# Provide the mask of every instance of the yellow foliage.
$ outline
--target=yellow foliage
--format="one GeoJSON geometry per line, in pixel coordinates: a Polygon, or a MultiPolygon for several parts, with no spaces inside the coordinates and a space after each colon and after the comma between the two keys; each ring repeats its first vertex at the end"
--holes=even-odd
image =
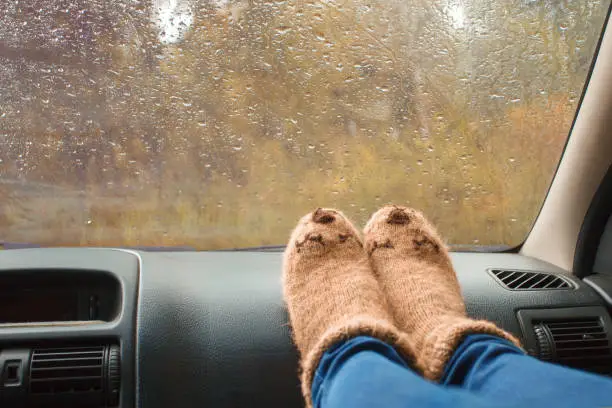
{"type": "MultiPolygon", "coordinates": [[[[51,245],[134,246],[187,246],[204,249],[284,244],[298,217],[317,207],[338,207],[361,226],[373,211],[387,203],[408,205],[425,210],[452,244],[515,245],[521,242],[535,219],[556,168],[576,107],[579,94],[606,10],[600,3],[577,4],[564,34],[544,19],[535,4],[519,13],[506,13],[497,2],[490,7],[506,19],[487,36],[468,37],[468,31],[441,29],[449,16],[423,2],[356,1],[307,1],[265,2],[254,0],[218,8],[204,1],[181,42],[161,45],[149,21],[118,21],[115,28],[81,46],[102,62],[89,71],[80,65],[51,67],[43,80],[39,68],[23,73],[25,80],[3,120],[0,135],[9,147],[0,152],[0,229],[3,240],[51,245]],[[588,39],[578,52],[576,33],[588,39]],[[132,32],[121,41],[120,30],[132,32]]],[[[137,12],[130,19],[147,18],[147,13],[137,12]]]]}

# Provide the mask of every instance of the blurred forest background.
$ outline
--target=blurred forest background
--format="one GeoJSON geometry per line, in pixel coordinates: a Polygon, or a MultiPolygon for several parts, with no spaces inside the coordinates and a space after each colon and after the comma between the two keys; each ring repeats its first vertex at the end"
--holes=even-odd
{"type": "Polygon", "coordinates": [[[47,245],[180,246],[208,249],[283,244],[299,216],[319,206],[339,207],[360,224],[379,206],[391,202],[421,208],[436,222],[450,243],[470,245],[516,245],[524,239],[540,208],[562,152],[609,6],[609,1],[528,0],[460,1],[396,0],[7,0],[0,3],[0,241],[47,245]]]}

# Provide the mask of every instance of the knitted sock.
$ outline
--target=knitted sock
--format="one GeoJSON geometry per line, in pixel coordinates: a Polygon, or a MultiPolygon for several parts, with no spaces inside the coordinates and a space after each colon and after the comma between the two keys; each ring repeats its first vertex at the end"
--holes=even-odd
{"type": "Polygon", "coordinates": [[[322,355],[332,344],[360,335],[372,336],[393,345],[410,363],[414,361],[411,345],[407,336],[396,328],[386,307],[384,295],[370,268],[368,259],[357,231],[349,221],[337,210],[320,209],[303,217],[292,234],[284,255],[283,276],[284,297],[287,304],[294,341],[300,353],[302,391],[308,407],[312,407],[311,392],[312,378],[322,355]]]}
{"type": "Polygon", "coordinates": [[[399,328],[411,336],[415,349],[418,364],[421,368],[425,377],[432,380],[439,380],[443,373],[445,366],[455,349],[468,334],[483,333],[495,335],[506,339],[520,346],[518,340],[491,322],[474,320],[467,317],[457,278],[445,245],[433,226],[416,210],[395,206],[387,206],[376,212],[368,222],[365,228],[365,245],[374,271],[386,295],[391,312],[399,328]]]}

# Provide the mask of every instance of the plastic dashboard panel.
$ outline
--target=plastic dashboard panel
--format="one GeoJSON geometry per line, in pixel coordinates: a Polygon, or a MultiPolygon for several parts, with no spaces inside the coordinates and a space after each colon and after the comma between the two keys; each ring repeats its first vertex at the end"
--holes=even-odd
{"type": "MultiPolygon", "coordinates": [[[[280,277],[283,254],[260,252],[137,252],[107,249],[76,249],[37,249],[0,251],[0,270],[51,268],[65,268],[84,270],[105,270],[116,275],[121,283],[124,301],[121,315],[114,322],[82,326],[0,328],[0,346],[41,339],[64,339],[112,337],[121,339],[123,360],[121,406],[145,408],[220,407],[302,407],[297,374],[297,354],[291,343],[288,321],[282,298],[280,277]]],[[[529,291],[523,292],[506,290],[486,272],[492,267],[559,273],[564,272],[549,264],[518,255],[506,254],[454,253],[453,258],[469,312],[472,316],[492,320],[520,337],[521,331],[517,316],[517,310],[603,305],[603,301],[591,287],[568,276],[577,286],[577,290],[529,291]]]]}
{"type": "MultiPolygon", "coordinates": [[[[297,356],[291,344],[287,318],[281,295],[280,276],[282,257],[281,253],[239,252],[141,253],[143,270],[140,289],[138,328],[138,397],[141,408],[184,407],[298,407],[302,405],[297,378],[297,356]]],[[[564,272],[552,265],[518,255],[454,253],[453,257],[469,313],[473,316],[489,319],[520,336],[520,326],[515,313],[520,309],[552,308],[602,305],[602,300],[591,288],[572,278],[578,289],[534,292],[518,292],[504,289],[485,271],[489,268],[505,268],[558,273],[564,272]]]]}
{"type": "MultiPolygon", "coordinates": [[[[135,338],[136,304],[139,274],[139,260],[138,255],[121,250],[84,248],[78,249],[58,248],[50,249],[25,249],[0,251],[0,274],[6,271],[49,270],[74,270],[83,274],[102,271],[114,275],[121,285],[121,307],[118,315],[113,321],[107,322],[79,324],[70,322],[55,324],[46,323],[21,327],[0,324],[0,348],[18,346],[24,343],[36,343],[44,341],[70,341],[111,339],[119,342],[121,349],[121,366],[122,390],[133,390],[135,386],[135,338]]],[[[135,393],[130,391],[120,393],[119,408],[135,407],[135,393]]]]}

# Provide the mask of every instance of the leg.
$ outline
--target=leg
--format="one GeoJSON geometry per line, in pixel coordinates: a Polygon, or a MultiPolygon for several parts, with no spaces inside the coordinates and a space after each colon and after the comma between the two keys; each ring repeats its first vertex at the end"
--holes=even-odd
{"type": "Polygon", "coordinates": [[[489,396],[504,399],[510,399],[519,406],[592,407],[612,406],[612,378],[600,376],[540,361],[527,355],[523,351],[507,341],[500,338],[486,335],[469,335],[457,349],[450,361],[442,379],[442,384],[459,386],[483,396],[489,396]]]}
{"type": "Polygon", "coordinates": [[[593,407],[598,406],[612,406],[612,380],[537,361],[524,353],[513,336],[489,322],[473,320],[467,317],[458,282],[445,246],[432,225],[417,210],[389,205],[374,214],[365,228],[365,242],[373,268],[389,301],[392,313],[399,328],[410,334],[417,353],[417,359],[425,377],[449,386],[460,386],[482,397],[505,402],[517,406],[593,407]]]}
{"type": "Polygon", "coordinates": [[[308,407],[312,405],[311,387],[315,371],[323,354],[333,345],[360,335],[365,335],[376,338],[394,347],[406,361],[415,361],[412,345],[406,336],[395,327],[389,314],[382,291],[371,270],[358,233],[346,218],[338,211],[320,209],[303,217],[293,232],[285,252],[283,267],[283,289],[295,343],[300,353],[302,391],[308,407]]]}
{"type": "Polygon", "coordinates": [[[415,210],[396,206],[387,206],[376,212],[368,222],[365,228],[365,244],[372,266],[389,302],[391,311],[398,328],[410,335],[416,351],[417,362],[425,377],[435,381],[439,381],[448,362],[454,351],[468,334],[491,334],[508,340],[518,345],[518,341],[511,335],[490,322],[473,320],[467,316],[458,281],[445,245],[433,227],[422,214],[415,210]]]}
{"type": "Polygon", "coordinates": [[[412,408],[416,407],[429,408],[445,408],[449,407],[472,408],[499,406],[494,403],[492,398],[485,398],[456,387],[443,387],[426,380],[409,368],[404,361],[393,348],[379,340],[363,336],[333,345],[322,357],[313,380],[312,397],[314,407],[339,408],[349,407],[358,408],[364,407],[412,408]]]}

